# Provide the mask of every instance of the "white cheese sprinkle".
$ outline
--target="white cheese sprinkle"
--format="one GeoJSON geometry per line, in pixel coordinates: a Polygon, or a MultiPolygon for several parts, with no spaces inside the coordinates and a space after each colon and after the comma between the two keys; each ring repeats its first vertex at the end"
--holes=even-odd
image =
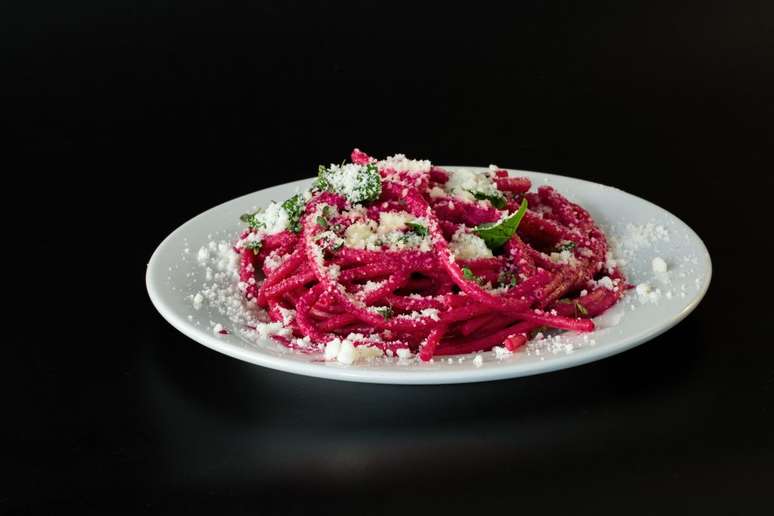
{"type": "Polygon", "coordinates": [[[456,259],[465,259],[488,258],[493,256],[492,252],[486,245],[483,239],[472,233],[465,232],[463,228],[454,233],[452,240],[449,244],[449,247],[456,259]]]}
{"type": "Polygon", "coordinates": [[[497,196],[501,195],[495,184],[491,179],[488,173],[480,173],[467,169],[449,170],[449,179],[444,186],[444,190],[449,194],[460,199],[472,202],[476,200],[475,197],[471,192],[476,192],[486,195],[497,196]]]}
{"type": "Polygon", "coordinates": [[[655,257],[652,261],[652,270],[657,273],[662,273],[667,272],[668,268],[667,263],[660,257],[655,257]]]}
{"type": "Polygon", "coordinates": [[[378,162],[377,163],[377,167],[381,170],[391,169],[397,172],[410,172],[414,173],[429,172],[432,163],[428,160],[419,160],[409,159],[403,154],[396,154],[378,162]]]}
{"type": "Polygon", "coordinates": [[[256,220],[262,223],[265,227],[261,230],[266,234],[271,235],[279,233],[287,229],[289,222],[288,214],[284,208],[279,204],[275,202],[271,202],[264,212],[255,215],[256,220]]]}
{"type": "Polygon", "coordinates": [[[193,301],[193,306],[195,310],[199,310],[201,307],[204,300],[204,299],[203,295],[199,292],[198,292],[193,296],[192,303],[193,301]]]}

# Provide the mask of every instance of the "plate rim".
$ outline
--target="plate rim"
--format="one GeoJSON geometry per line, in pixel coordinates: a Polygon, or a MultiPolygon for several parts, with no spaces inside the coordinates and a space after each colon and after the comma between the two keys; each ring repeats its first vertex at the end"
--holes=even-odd
{"type": "MultiPolygon", "coordinates": [[[[699,235],[679,217],[652,202],[618,188],[580,178],[549,173],[517,169],[504,169],[511,173],[525,173],[571,180],[591,186],[612,189],[664,212],[689,230],[701,246],[707,259],[707,276],[698,291],[686,306],[663,324],[624,338],[611,345],[584,348],[583,352],[553,357],[549,360],[527,363],[500,364],[494,367],[485,365],[472,369],[440,370],[435,368],[426,370],[416,369],[374,370],[369,368],[296,361],[262,352],[259,348],[252,350],[237,346],[195,327],[177,313],[162,300],[161,287],[152,280],[168,242],[200,219],[223,206],[272,188],[306,183],[314,178],[307,178],[280,184],[258,190],[227,200],[196,215],[177,227],[160,242],[147,262],[145,280],[147,292],[153,305],[162,317],[173,327],[192,340],[216,352],[253,364],[285,372],[323,379],[366,383],[412,385],[455,384],[512,379],[557,371],[601,360],[633,348],[657,337],[677,325],[696,309],[707,293],[713,276],[712,258],[706,245],[699,235]]],[[[459,168],[486,170],[486,167],[451,165],[441,167],[452,170],[459,168]]]]}

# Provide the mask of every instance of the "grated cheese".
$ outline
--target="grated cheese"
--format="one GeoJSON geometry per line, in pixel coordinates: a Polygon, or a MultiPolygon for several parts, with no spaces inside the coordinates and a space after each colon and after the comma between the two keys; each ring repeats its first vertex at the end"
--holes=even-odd
{"type": "Polygon", "coordinates": [[[483,239],[472,233],[467,232],[462,228],[454,233],[452,240],[449,244],[449,248],[452,252],[455,259],[465,259],[488,258],[493,256],[492,252],[486,245],[483,239]]]}
{"type": "Polygon", "coordinates": [[[403,154],[396,154],[377,162],[377,167],[381,170],[386,170],[390,169],[396,172],[425,173],[430,171],[431,163],[429,160],[419,160],[409,159],[403,154]]]}

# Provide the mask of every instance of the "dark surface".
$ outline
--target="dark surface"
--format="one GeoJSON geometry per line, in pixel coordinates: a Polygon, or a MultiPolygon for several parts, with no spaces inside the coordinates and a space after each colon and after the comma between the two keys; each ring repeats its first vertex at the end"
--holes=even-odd
{"type": "Polygon", "coordinates": [[[18,170],[36,201],[56,209],[62,222],[50,231],[35,230],[53,276],[51,294],[26,286],[25,315],[34,314],[14,345],[28,354],[12,374],[9,463],[14,478],[0,489],[1,512],[52,514],[71,508],[83,513],[403,513],[540,512],[614,514],[758,514],[771,507],[774,478],[774,350],[769,333],[771,231],[774,11],[769,2],[591,7],[520,2],[517,13],[444,6],[441,17],[418,5],[385,9],[277,2],[237,8],[149,3],[60,2],[3,13],[5,123],[12,129],[26,162],[18,170]],[[700,307],[676,328],[641,347],[597,363],[536,377],[473,385],[409,387],[348,384],[275,372],[219,355],[180,335],[155,312],[144,289],[145,264],[160,240],[189,217],[240,194],[314,174],[316,164],[342,160],[355,145],[376,155],[400,152],[441,163],[502,166],[558,173],[616,186],[665,207],[695,229],[709,247],[715,269],[712,285],[700,307]],[[54,314],[33,310],[43,299],[54,314]]]}

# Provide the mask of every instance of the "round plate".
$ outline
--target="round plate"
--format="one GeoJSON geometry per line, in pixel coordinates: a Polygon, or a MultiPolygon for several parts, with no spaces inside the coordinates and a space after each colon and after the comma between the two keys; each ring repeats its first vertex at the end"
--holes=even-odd
{"type": "MultiPolygon", "coordinates": [[[[620,303],[596,319],[598,330],[589,334],[565,333],[533,341],[520,351],[502,357],[491,352],[455,357],[440,357],[427,364],[415,360],[381,359],[349,366],[333,362],[324,362],[319,355],[307,355],[289,350],[270,340],[251,341],[241,336],[239,325],[222,312],[222,308],[204,303],[197,309],[192,299],[207,281],[207,271],[197,262],[197,250],[214,240],[232,241],[244,226],[239,220],[239,215],[274,200],[281,201],[311,184],[312,178],[259,191],[219,205],[188,221],[167,237],[155,251],[148,265],[146,283],[151,300],[163,317],[178,330],[199,343],[229,356],[273,369],[323,378],[364,382],[404,384],[435,384],[485,381],[517,377],[557,370],[590,362],[624,351],[655,337],[681,321],[696,307],[706,292],[711,278],[711,261],[706,247],[694,231],[672,214],[649,202],[615,188],[582,180],[549,174],[511,170],[509,174],[530,177],[534,187],[549,183],[569,199],[585,207],[605,231],[616,251],[616,257],[624,260],[623,270],[631,284],[648,284],[629,291],[620,303]],[[669,267],[666,273],[653,272],[652,260],[661,257],[669,267]],[[230,333],[222,334],[212,330],[217,323],[230,333]]],[[[471,167],[444,167],[450,169],[465,168],[482,172],[487,169],[471,167]]]]}

